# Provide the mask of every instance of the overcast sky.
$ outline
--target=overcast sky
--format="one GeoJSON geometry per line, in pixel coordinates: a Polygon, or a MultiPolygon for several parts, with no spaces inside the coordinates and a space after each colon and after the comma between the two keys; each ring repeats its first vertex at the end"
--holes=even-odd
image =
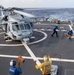
{"type": "Polygon", "coordinates": [[[28,8],[74,8],[74,0],[0,0],[0,5],[3,5],[5,7],[15,7],[28,8]]]}

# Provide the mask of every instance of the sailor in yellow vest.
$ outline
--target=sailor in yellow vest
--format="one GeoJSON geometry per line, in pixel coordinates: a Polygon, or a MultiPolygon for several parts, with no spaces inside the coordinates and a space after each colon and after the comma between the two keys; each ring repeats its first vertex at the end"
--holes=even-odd
{"type": "Polygon", "coordinates": [[[36,60],[35,63],[36,70],[37,69],[42,69],[42,74],[45,75],[51,75],[51,67],[52,61],[50,57],[51,56],[44,56],[44,62],[39,65],[36,64],[36,60]]]}

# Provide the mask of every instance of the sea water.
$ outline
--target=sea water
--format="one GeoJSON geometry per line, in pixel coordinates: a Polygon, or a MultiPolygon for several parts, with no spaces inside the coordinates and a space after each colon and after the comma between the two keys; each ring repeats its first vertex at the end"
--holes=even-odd
{"type": "MultiPolygon", "coordinates": [[[[34,15],[41,18],[45,18],[54,19],[58,19],[62,21],[66,21],[71,20],[74,24],[74,8],[59,8],[55,9],[45,8],[24,8],[24,12],[26,12],[34,15]]],[[[1,16],[1,11],[0,14],[1,16]]]]}
{"type": "Polygon", "coordinates": [[[44,18],[57,19],[64,21],[71,20],[74,24],[74,8],[61,8],[57,9],[43,8],[27,8],[23,10],[25,11],[23,12],[25,12],[35,15],[39,17],[44,18]]]}

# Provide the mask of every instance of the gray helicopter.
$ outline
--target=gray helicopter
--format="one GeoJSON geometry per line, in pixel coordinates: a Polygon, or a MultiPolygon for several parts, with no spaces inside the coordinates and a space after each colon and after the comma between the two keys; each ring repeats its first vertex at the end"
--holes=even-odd
{"type": "Polygon", "coordinates": [[[2,23],[1,24],[2,29],[6,32],[5,33],[4,39],[7,40],[11,39],[12,40],[18,40],[27,39],[25,38],[31,39],[33,36],[33,29],[32,26],[33,28],[33,23],[29,17],[33,17],[32,18],[36,17],[36,16],[29,14],[18,10],[22,10],[18,8],[8,8],[6,9],[2,6],[0,6],[1,15],[0,19],[2,23]]]}

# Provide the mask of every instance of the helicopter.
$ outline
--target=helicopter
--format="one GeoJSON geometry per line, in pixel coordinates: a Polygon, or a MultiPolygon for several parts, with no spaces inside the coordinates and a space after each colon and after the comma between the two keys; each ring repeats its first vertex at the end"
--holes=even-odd
{"type": "Polygon", "coordinates": [[[21,11],[17,11],[22,9],[17,8],[10,8],[6,9],[2,6],[0,6],[1,15],[0,20],[2,21],[1,26],[2,28],[5,32],[4,39],[7,40],[16,40],[29,39],[30,40],[33,36],[33,23],[31,19],[29,18],[35,18],[36,16],[29,14],[21,11]]]}

